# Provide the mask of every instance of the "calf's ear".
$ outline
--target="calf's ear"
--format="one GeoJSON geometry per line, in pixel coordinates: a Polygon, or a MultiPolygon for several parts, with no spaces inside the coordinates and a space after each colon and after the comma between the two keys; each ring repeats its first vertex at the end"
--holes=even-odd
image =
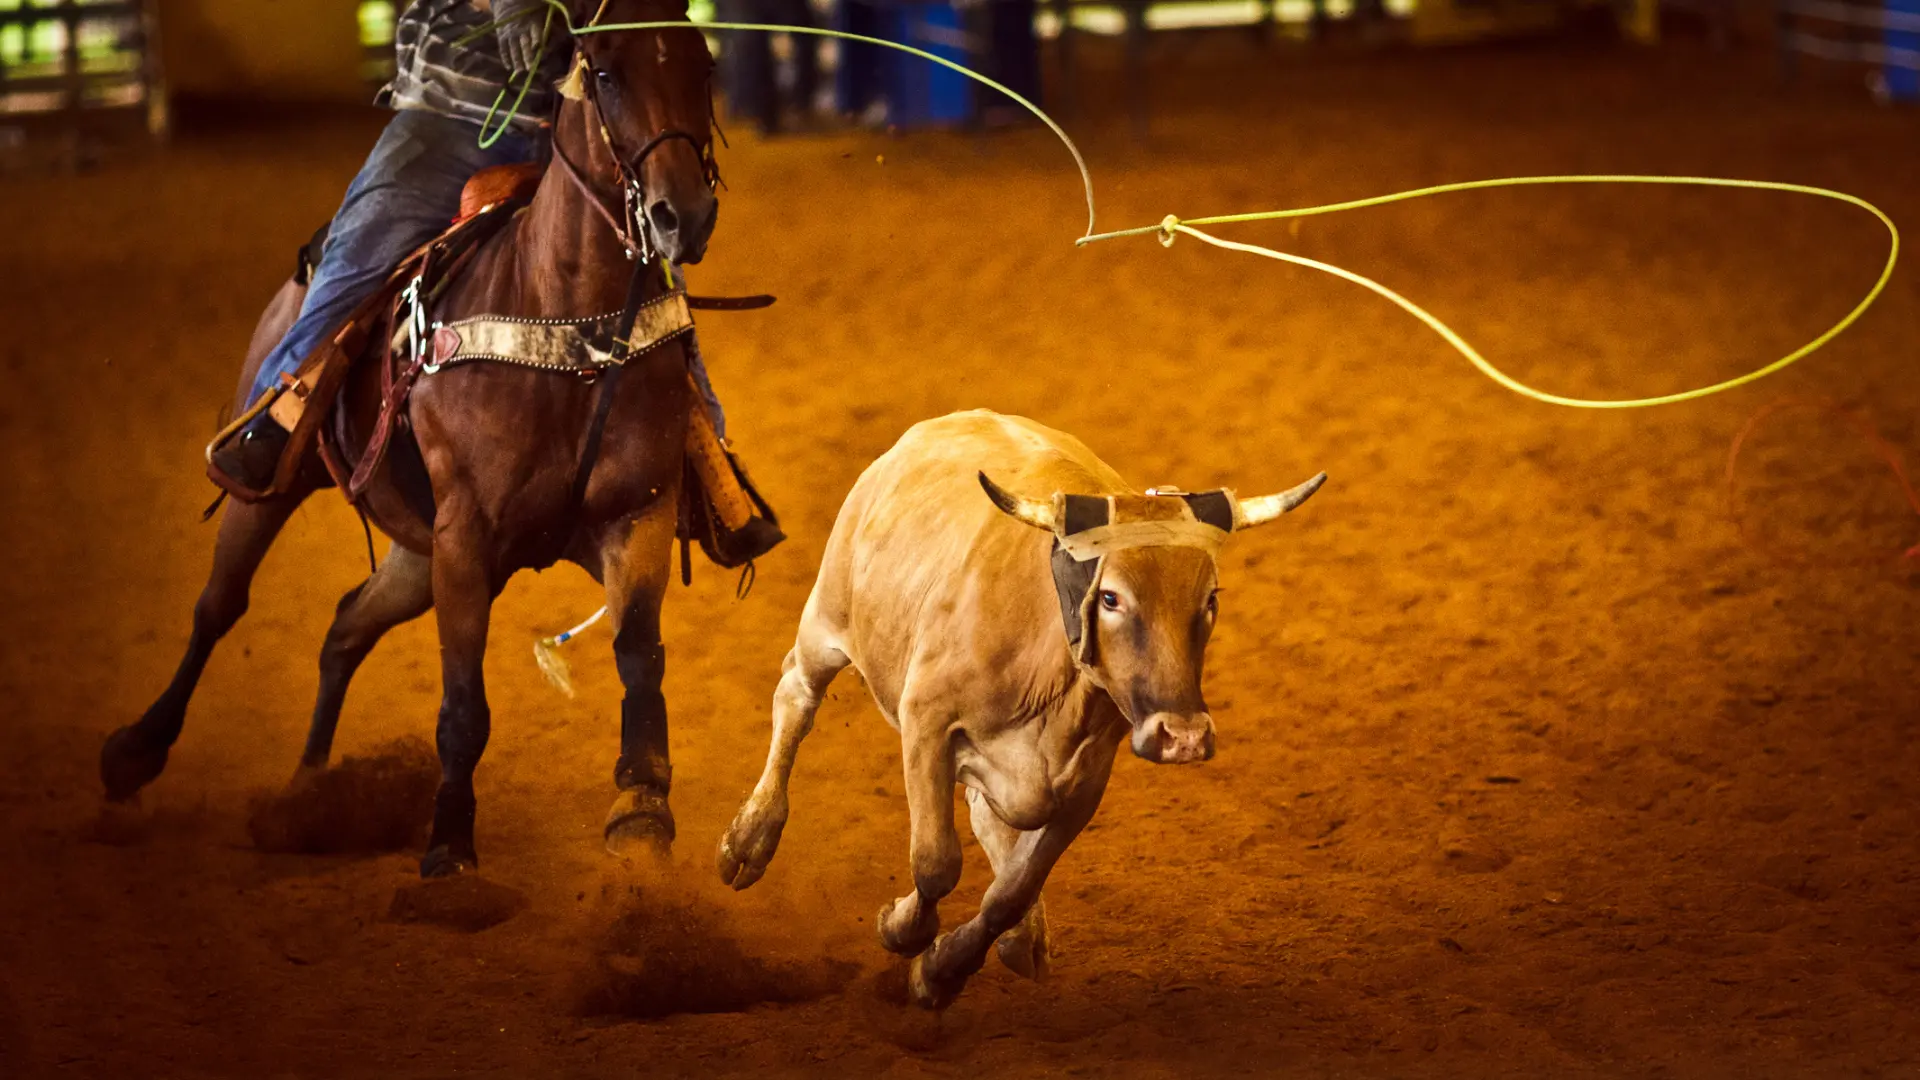
{"type": "Polygon", "coordinates": [[[982,470],[978,475],[982,488],[996,507],[1004,513],[1031,526],[1051,531],[1055,529],[1055,515],[1052,501],[1040,501],[1013,495],[994,483],[982,470]]]}
{"type": "Polygon", "coordinates": [[[1298,506],[1317,491],[1327,481],[1327,473],[1321,472],[1303,483],[1281,493],[1239,500],[1236,529],[1249,528],[1267,523],[1298,506]]]}

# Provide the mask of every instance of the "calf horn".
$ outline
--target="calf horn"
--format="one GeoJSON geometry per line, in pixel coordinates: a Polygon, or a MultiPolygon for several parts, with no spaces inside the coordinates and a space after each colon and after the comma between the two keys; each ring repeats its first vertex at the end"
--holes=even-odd
{"type": "Polygon", "coordinates": [[[1318,490],[1327,481],[1327,473],[1321,472],[1310,479],[1282,493],[1239,500],[1236,528],[1243,529],[1264,524],[1297,507],[1318,490]]]}
{"type": "Polygon", "coordinates": [[[980,482],[990,500],[1003,512],[1029,525],[1050,531],[1055,529],[1055,517],[1052,502],[1027,499],[1011,494],[999,487],[983,471],[978,474],[980,482]]]}

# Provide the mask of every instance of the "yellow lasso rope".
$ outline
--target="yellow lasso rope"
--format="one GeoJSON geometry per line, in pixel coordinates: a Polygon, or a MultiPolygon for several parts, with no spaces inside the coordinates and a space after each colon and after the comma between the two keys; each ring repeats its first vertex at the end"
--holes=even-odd
{"type": "MultiPolygon", "coordinates": [[[[570,28],[575,35],[626,30],[681,28],[809,35],[842,39],[893,49],[936,63],[1002,93],[1041,120],[1069,150],[1080,173],[1089,215],[1087,233],[1076,241],[1076,247],[1111,239],[1154,234],[1168,246],[1179,233],[1219,248],[1251,254],[1324,272],[1367,288],[1419,319],[1496,383],[1520,395],[1546,403],[1578,408],[1615,409],[1649,407],[1701,398],[1745,385],[1778,371],[1821,348],[1854,323],[1880,296],[1893,274],[1899,251],[1899,231],[1887,214],[1862,198],[1830,189],[1780,182],[1721,178],[1626,175],[1571,175],[1519,177],[1451,183],[1350,201],[1296,209],[1182,219],[1169,214],[1160,224],[1095,235],[1094,195],[1090,172],[1076,143],[1039,106],[999,82],[944,57],[898,42],[828,29],[766,24],[717,22],[694,24],[678,21],[645,21],[570,28]],[[1652,397],[1607,400],[1567,397],[1532,388],[1497,369],[1447,324],[1397,292],[1358,273],[1301,256],[1214,237],[1193,226],[1287,219],[1347,211],[1464,191],[1510,187],[1566,184],[1665,184],[1758,190],[1810,195],[1846,202],[1870,213],[1888,230],[1891,245],[1880,275],[1862,300],[1824,333],[1785,356],[1751,372],[1704,387],[1652,397]]],[[[548,0],[565,17],[565,9],[555,0],[548,0]]]]}
{"type": "Polygon", "coordinates": [[[1083,237],[1077,245],[1122,237],[1155,234],[1169,247],[1176,234],[1186,234],[1216,247],[1260,256],[1318,270],[1362,286],[1382,296],[1426,324],[1496,383],[1518,394],[1547,403],[1577,408],[1614,409],[1649,407],[1705,397],[1750,383],[1780,370],[1819,349],[1855,322],[1880,295],[1894,271],[1899,249],[1899,232],[1890,218],[1876,206],[1852,195],[1827,189],[1789,183],[1718,178],[1627,175],[1572,175],[1505,178],[1447,184],[1346,202],[1288,210],[1198,218],[1184,221],[1170,215],[1159,225],[1083,237]],[[1757,370],[1704,387],[1652,397],[1607,400],[1575,398],[1544,392],[1517,381],[1491,364],[1461,336],[1429,312],[1385,285],[1343,268],[1263,247],[1219,239],[1192,226],[1296,218],[1375,206],[1461,191],[1550,184],[1669,184],[1775,191],[1819,196],[1853,204],[1874,215],[1889,231],[1890,247],[1881,274],[1862,300],[1824,333],[1789,354],[1757,370]]]}

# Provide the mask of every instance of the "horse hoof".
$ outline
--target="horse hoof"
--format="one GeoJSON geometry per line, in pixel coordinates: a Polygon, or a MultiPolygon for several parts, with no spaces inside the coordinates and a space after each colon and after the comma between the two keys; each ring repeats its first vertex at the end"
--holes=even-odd
{"type": "Polygon", "coordinates": [[[908,980],[909,999],[918,1007],[931,1011],[942,1011],[952,1004],[960,988],[959,984],[950,985],[930,980],[926,971],[927,959],[935,953],[932,948],[913,958],[909,967],[908,980]]]}
{"type": "Polygon", "coordinates": [[[110,735],[103,746],[100,759],[100,773],[108,800],[116,802],[126,801],[162,773],[167,761],[169,750],[165,747],[151,747],[133,726],[123,726],[110,735]]]}
{"type": "Polygon", "coordinates": [[[447,878],[477,871],[479,862],[476,854],[471,851],[457,855],[448,844],[432,847],[422,858],[420,865],[420,874],[423,879],[447,878]]]}
{"type": "Polygon", "coordinates": [[[930,919],[923,916],[919,923],[898,930],[894,926],[894,914],[901,901],[896,899],[885,904],[876,916],[876,927],[882,948],[901,956],[916,956],[924,952],[934,943],[939,927],[937,915],[930,919]]]}
{"type": "Polygon", "coordinates": [[[674,819],[666,797],[659,793],[643,789],[630,789],[621,792],[610,809],[604,828],[605,846],[609,853],[622,858],[630,859],[642,857],[664,859],[670,856],[675,832],[674,819]]]}

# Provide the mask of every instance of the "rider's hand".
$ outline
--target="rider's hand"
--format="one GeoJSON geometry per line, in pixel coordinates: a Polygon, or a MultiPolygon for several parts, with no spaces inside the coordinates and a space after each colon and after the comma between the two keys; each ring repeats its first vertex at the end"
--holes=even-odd
{"type": "Polygon", "coordinates": [[[496,32],[503,62],[510,73],[536,71],[541,63],[547,20],[543,10],[546,6],[545,0],[492,0],[492,10],[498,25],[496,32]]]}

